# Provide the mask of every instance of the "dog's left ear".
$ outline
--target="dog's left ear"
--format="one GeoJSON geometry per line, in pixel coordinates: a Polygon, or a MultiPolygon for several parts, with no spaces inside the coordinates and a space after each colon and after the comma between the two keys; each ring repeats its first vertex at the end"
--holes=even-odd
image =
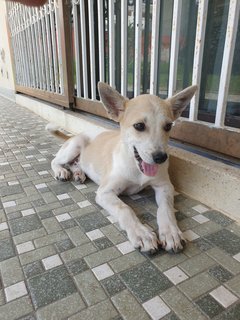
{"type": "Polygon", "coordinates": [[[105,83],[101,82],[98,83],[98,88],[101,99],[109,117],[110,118],[115,121],[118,122],[120,121],[125,110],[125,104],[128,99],[124,97],[109,85],[105,83]]]}
{"type": "Polygon", "coordinates": [[[172,109],[174,117],[174,119],[177,119],[188,105],[191,99],[195,93],[198,87],[195,85],[193,86],[187,87],[187,88],[173,96],[173,97],[167,99],[168,102],[170,102],[172,109]]]}

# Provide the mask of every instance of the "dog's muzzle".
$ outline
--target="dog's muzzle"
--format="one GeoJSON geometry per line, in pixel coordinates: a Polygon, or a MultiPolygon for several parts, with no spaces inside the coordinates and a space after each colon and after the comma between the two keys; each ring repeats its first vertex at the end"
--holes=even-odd
{"type": "Polygon", "coordinates": [[[151,177],[156,176],[156,175],[158,171],[158,167],[159,169],[158,163],[157,163],[154,161],[156,163],[152,164],[146,163],[140,156],[135,146],[134,148],[134,154],[136,161],[137,159],[138,166],[141,172],[146,175],[151,177]]]}

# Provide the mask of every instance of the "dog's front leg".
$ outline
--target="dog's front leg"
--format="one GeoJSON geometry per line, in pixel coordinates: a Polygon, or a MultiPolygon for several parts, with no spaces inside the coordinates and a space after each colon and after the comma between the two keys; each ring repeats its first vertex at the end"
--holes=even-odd
{"type": "Polygon", "coordinates": [[[157,220],[159,228],[159,237],[162,247],[167,251],[172,251],[176,253],[182,250],[183,248],[184,239],[180,230],[177,225],[177,222],[175,217],[174,208],[174,189],[170,181],[166,181],[166,183],[161,184],[157,186],[153,186],[155,193],[156,201],[158,205],[157,216],[157,220]]]}
{"type": "Polygon", "coordinates": [[[113,216],[117,219],[119,223],[121,228],[126,231],[129,239],[131,243],[135,248],[139,248],[141,251],[153,253],[158,249],[158,240],[156,234],[148,227],[142,224],[137,217],[132,209],[121,200],[119,198],[114,190],[113,186],[105,187],[100,186],[97,192],[96,202],[106,210],[113,216]]]}

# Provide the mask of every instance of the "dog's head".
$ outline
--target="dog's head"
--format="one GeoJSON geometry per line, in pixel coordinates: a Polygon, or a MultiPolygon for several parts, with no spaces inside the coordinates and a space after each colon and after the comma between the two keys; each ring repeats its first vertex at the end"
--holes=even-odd
{"type": "Polygon", "coordinates": [[[158,169],[158,165],[165,162],[168,158],[167,153],[167,149],[168,141],[173,122],[179,117],[190,101],[198,87],[196,86],[191,86],[178,93],[172,97],[164,100],[154,95],[146,94],[138,96],[130,100],[122,96],[114,89],[105,83],[99,82],[98,87],[101,98],[109,117],[120,124],[122,140],[128,148],[129,152],[133,154],[140,170],[147,176],[156,176],[158,169]]]}

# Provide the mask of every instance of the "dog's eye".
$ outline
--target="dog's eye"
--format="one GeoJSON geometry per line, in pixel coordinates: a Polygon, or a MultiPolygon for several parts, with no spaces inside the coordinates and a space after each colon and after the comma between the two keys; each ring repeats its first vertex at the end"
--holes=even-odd
{"type": "Polygon", "coordinates": [[[137,123],[133,125],[136,130],[139,131],[144,131],[146,127],[144,123],[137,123]]]}
{"type": "Polygon", "coordinates": [[[167,132],[171,130],[173,124],[172,123],[168,123],[164,126],[164,130],[167,132]]]}

